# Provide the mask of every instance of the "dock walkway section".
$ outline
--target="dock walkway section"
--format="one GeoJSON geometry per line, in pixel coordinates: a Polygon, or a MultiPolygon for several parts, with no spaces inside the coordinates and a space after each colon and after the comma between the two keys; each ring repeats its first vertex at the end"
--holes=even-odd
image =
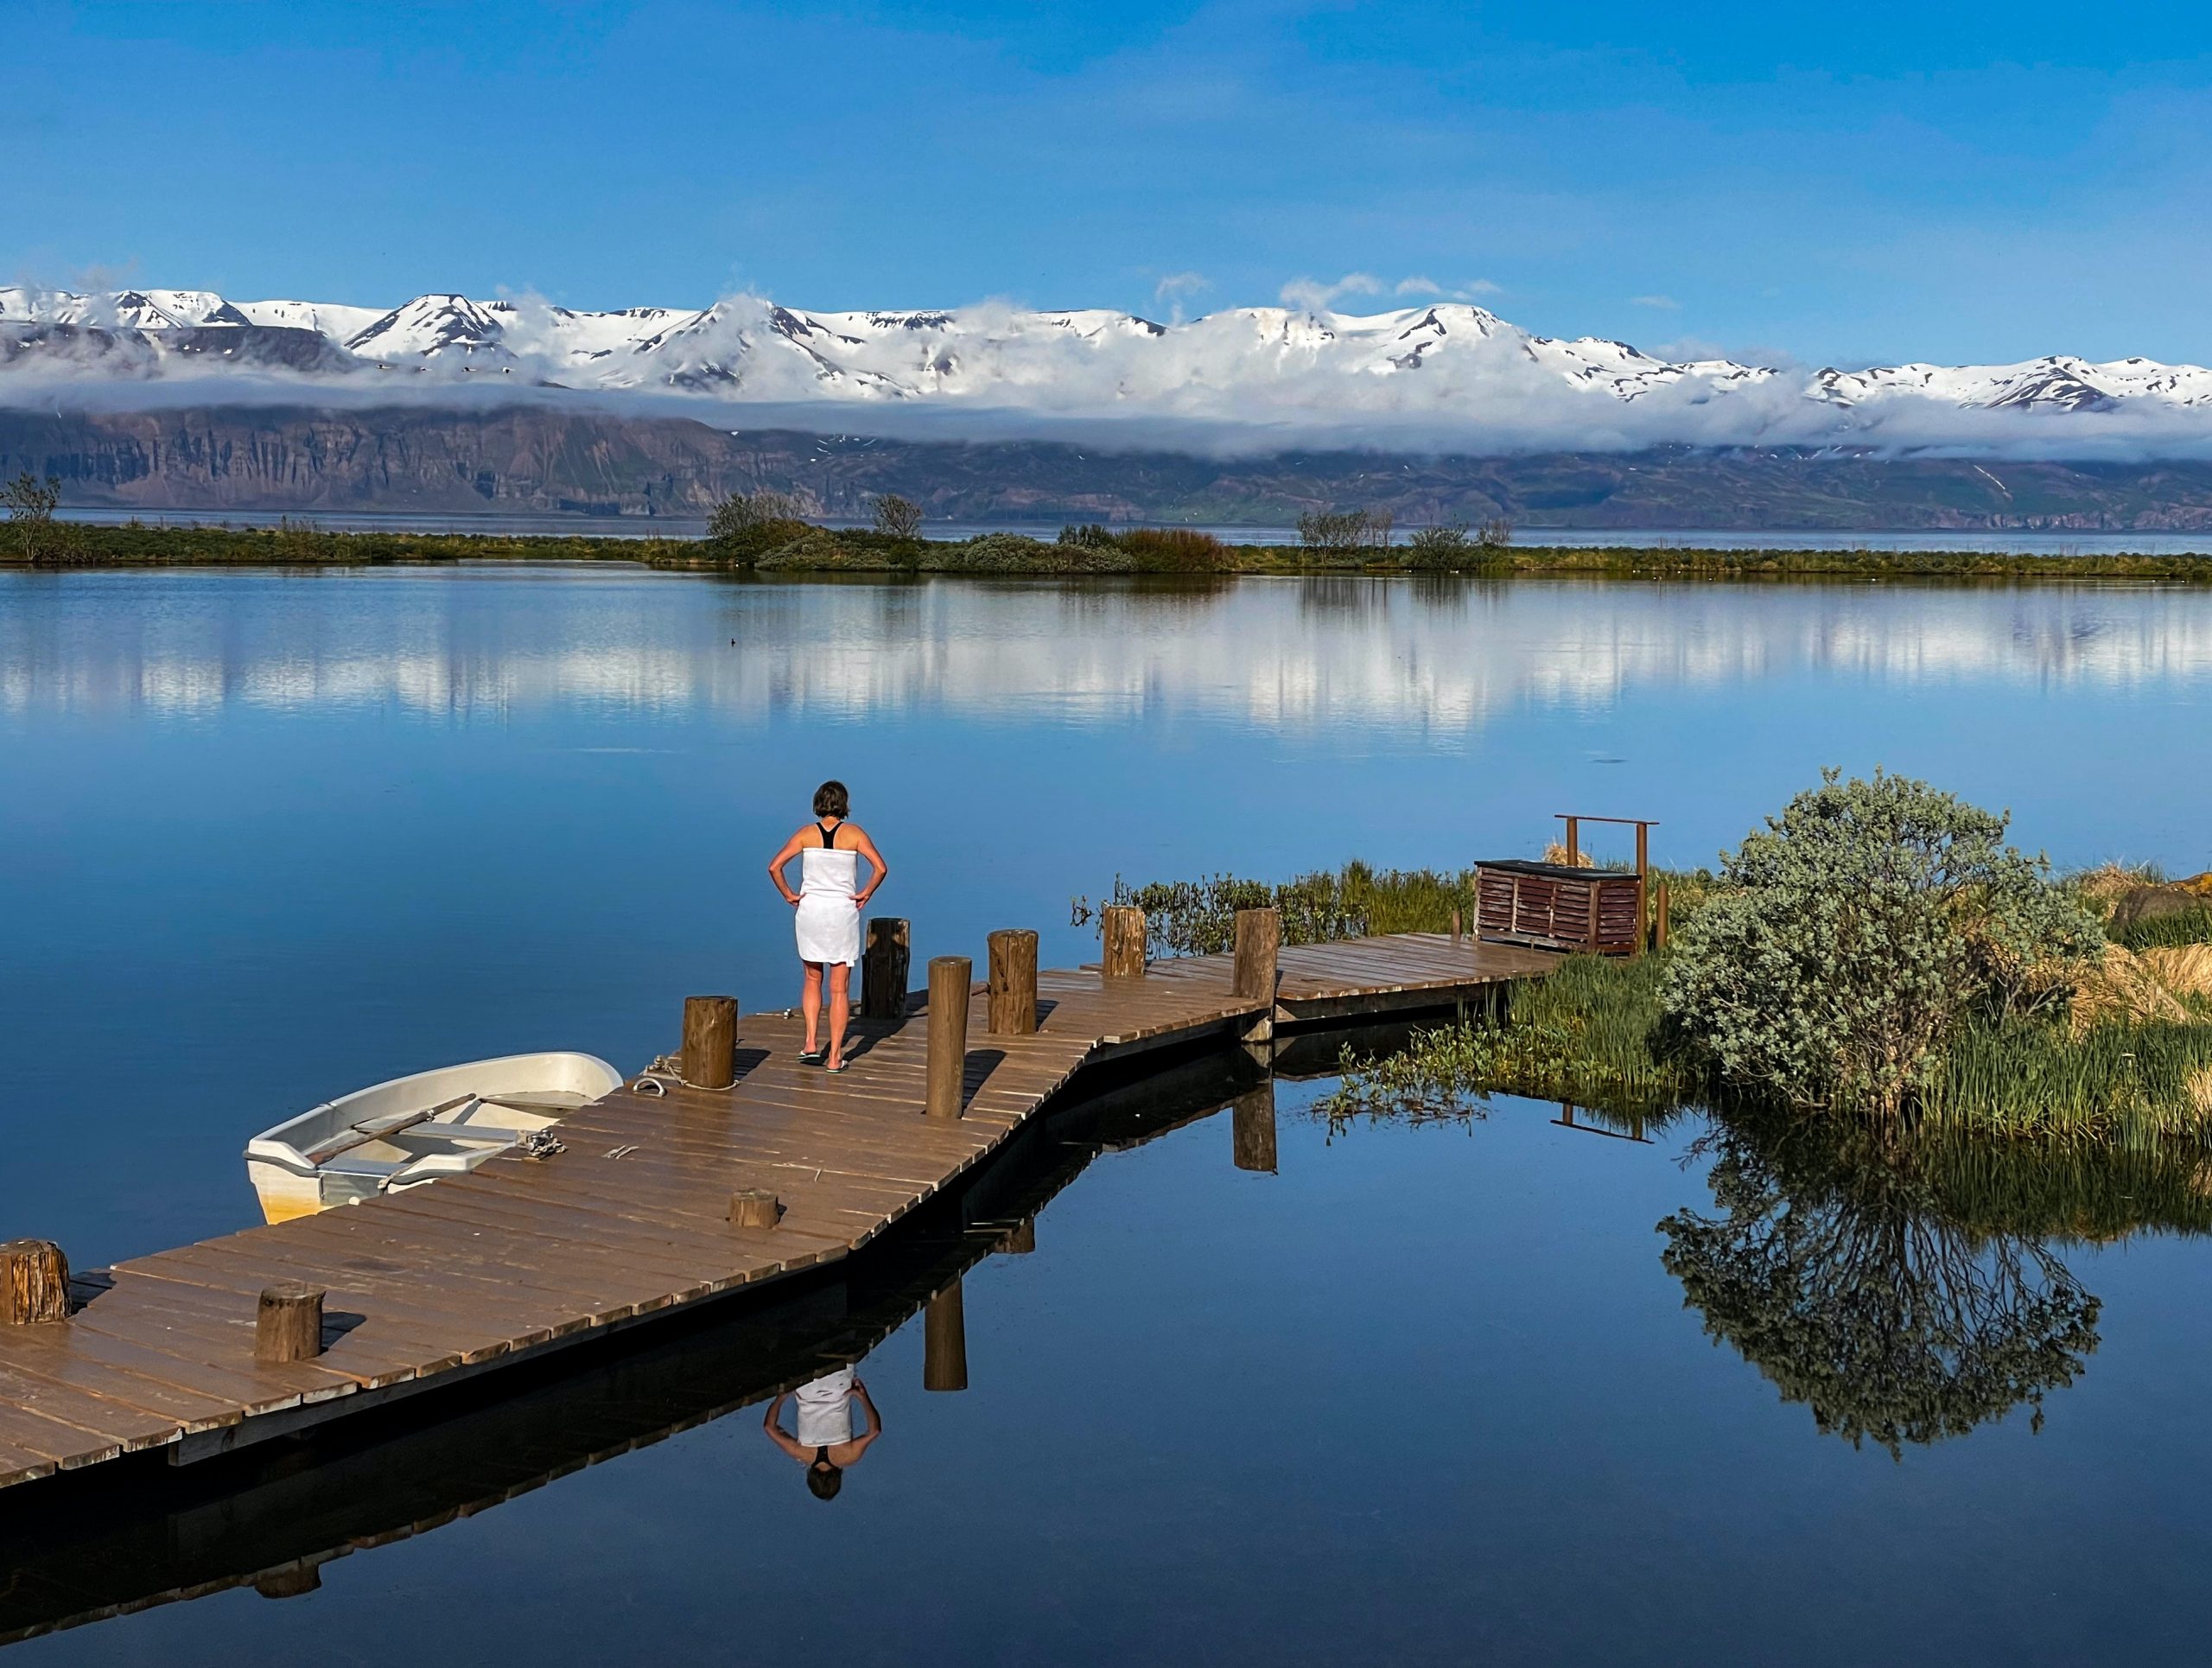
{"type": "MultiPolygon", "coordinates": [[[[798,1062],[802,1022],[788,1013],[742,1020],[734,1086],[652,1094],[628,1085],[567,1117],[556,1130],[567,1150],[541,1160],[502,1156],[473,1173],[360,1204],[127,1261],[80,1281],[81,1304],[67,1321],[0,1327],[0,1488],[157,1448],[181,1463],[302,1429],[849,1256],[988,1157],[1086,1065],[1243,1035],[1270,1005],[1234,994],[1229,956],[1156,962],[1144,977],[1105,977],[1093,969],[1039,973],[1038,1030],[1026,1036],[992,1035],[972,1003],[960,1117],[924,1118],[926,1027],[920,1005],[901,1024],[856,1022],[850,1070],[836,1077],[798,1062]],[[263,1289],[289,1280],[326,1289],[323,1352],[315,1359],[276,1366],[255,1359],[256,1306],[263,1289]],[[733,1226],[729,1197],[747,1187],[772,1191],[782,1208],[772,1229],[733,1226]]],[[[1408,934],[1284,949],[1272,1016],[1279,1026],[1346,1022],[1462,1003],[1556,965],[1554,956],[1435,934],[1408,934]]]]}

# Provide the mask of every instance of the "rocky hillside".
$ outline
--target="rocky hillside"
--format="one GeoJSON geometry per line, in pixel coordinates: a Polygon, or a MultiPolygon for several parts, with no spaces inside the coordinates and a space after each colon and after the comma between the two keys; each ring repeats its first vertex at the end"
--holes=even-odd
{"type": "Polygon", "coordinates": [[[61,479],[65,505],[129,511],[571,512],[582,516],[699,517],[725,493],[766,486],[793,493],[819,515],[863,515],[875,493],[895,491],[922,503],[931,519],[1197,522],[1283,526],[1312,507],[1383,507],[1406,525],[1504,516],[1525,526],[1611,528],[2176,530],[2212,527],[2212,463],[2079,464],[1893,458],[1802,449],[1651,449],[1630,455],[1553,454],[1499,458],[1314,451],[1222,459],[1034,442],[931,442],[721,428],[683,418],[630,417],[536,403],[470,412],[411,406],[341,411],[260,407],[103,414],[0,410],[0,478],[26,469],[61,479]]]}

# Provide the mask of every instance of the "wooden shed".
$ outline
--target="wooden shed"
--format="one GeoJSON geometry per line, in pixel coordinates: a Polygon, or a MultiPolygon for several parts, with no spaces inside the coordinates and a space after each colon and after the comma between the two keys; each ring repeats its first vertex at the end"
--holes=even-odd
{"type": "Polygon", "coordinates": [[[1480,939],[1560,951],[1583,951],[1611,955],[1632,955],[1639,952],[1644,913],[1643,882],[1638,874],[1524,861],[1503,860],[1477,865],[1477,934],[1480,939]]]}

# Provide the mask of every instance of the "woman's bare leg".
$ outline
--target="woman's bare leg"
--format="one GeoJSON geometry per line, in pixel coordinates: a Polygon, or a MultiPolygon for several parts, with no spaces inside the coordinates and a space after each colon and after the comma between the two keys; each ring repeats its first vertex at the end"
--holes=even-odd
{"type": "Polygon", "coordinates": [[[809,962],[804,964],[804,976],[801,1007],[805,1023],[806,1038],[804,1047],[805,1052],[812,1053],[817,1050],[822,1004],[823,969],[821,963],[809,962]]]}
{"type": "Polygon", "coordinates": [[[849,1014],[849,984],[851,968],[848,963],[831,964],[827,969],[830,996],[830,1041],[827,1064],[833,1066],[841,1062],[849,1014]]]}

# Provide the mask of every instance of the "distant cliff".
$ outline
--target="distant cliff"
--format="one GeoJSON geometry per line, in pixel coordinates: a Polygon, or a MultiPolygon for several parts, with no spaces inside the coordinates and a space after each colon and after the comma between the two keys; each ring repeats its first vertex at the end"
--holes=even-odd
{"type": "Polygon", "coordinates": [[[2155,531],[2212,529],[2212,463],[2101,464],[1886,458],[1782,448],[1474,458],[1307,451],[1227,459],[1035,442],[934,442],[766,430],[731,432],[700,422],[525,404],[474,411],[412,406],[340,411],[260,406],[119,413],[0,411],[0,479],[25,469],[60,478],[65,506],[156,513],[166,510],[319,512],[385,511],[697,518],[728,492],[767,487],[794,494],[816,515],[864,515],[876,493],[896,491],[922,504],[930,518],[975,521],[1154,521],[1282,526],[1316,506],[1387,508],[1405,525],[1503,517],[1528,527],[2155,531]]]}

